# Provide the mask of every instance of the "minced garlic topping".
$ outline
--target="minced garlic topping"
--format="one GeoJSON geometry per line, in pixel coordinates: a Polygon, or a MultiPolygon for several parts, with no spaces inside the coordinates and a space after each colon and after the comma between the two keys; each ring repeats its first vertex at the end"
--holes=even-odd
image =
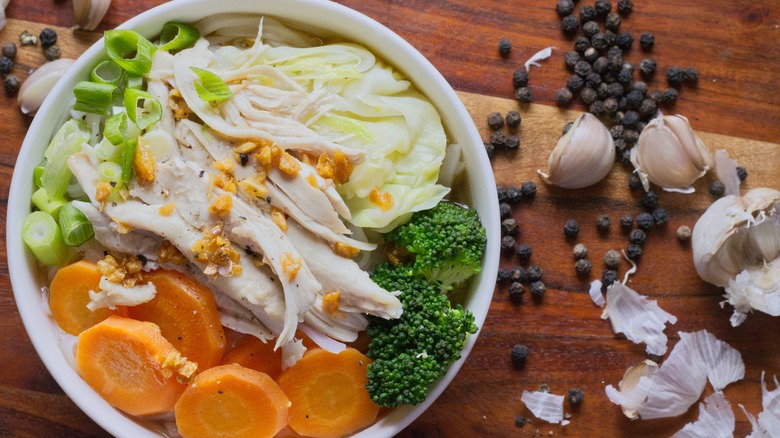
{"type": "Polygon", "coordinates": [[[153,154],[149,145],[143,140],[139,139],[135,152],[133,164],[137,181],[142,185],[149,185],[155,181],[156,165],[153,154]]]}
{"type": "Polygon", "coordinates": [[[334,166],[333,162],[327,154],[323,152],[323,153],[319,158],[316,166],[316,170],[319,175],[323,178],[328,179],[334,179],[334,166]]]}
{"type": "Polygon", "coordinates": [[[239,263],[240,256],[227,238],[222,235],[222,229],[221,225],[217,225],[203,232],[203,238],[198,240],[190,249],[195,252],[195,259],[199,262],[207,265],[203,272],[208,275],[215,275],[219,272],[220,268],[229,272],[225,276],[237,275],[241,274],[243,270],[239,263]]]}
{"type": "Polygon", "coordinates": [[[383,211],[388,211],[394,207],[394,201],[392,196],[389,192],[381,193],[378,187],[374,187],[370,193],[369,198],[371,202],[375,204],[383,211]]]}
{"type": "Polygon", "coordinates": [[[290,154],[286,152],[282,152],[279,159],[278,168],[283,172],[291,176],[296,176],[300,172],[301,168],[301,164],[290,154]]]}
{"type": "Polygon", "coordinates": [[[223,172],[232,173],[235,169],[236,165],[235,161],[229,158],[224,159],[213,163],[212,166],[215,169],[223,172]]]}
{"type": "Polygon", "coordinates": [[[189,116],[190,112],[189,108],[178,89],[174,88],[169,92],[168,105],[167,103],[168,108],[172,110],[175,119],[178,120],[186,119],[189,116]]]}
{"type": "Polygon", "coordinates": [[[232,208],[233,202],[232,196],[227,194],[223,194],[218,196],[212,203],[209,207],[209,212],[217,216],[222,217],[229,215],[232,208]]]}
{"type": "Polygon", "coordinates": [[[175,208],[175,204],[176,203],[172,202],[161,206],[159,210],[160,215],[164,216],[168,216],[172,214],[175,208]]]}
{"type": "Polygon", "coordinates": [[[195,374],[198,368],[198,364],[196,362],[190,361],[179,352],[173,348],[168,354],[161,365],[163,377],[167,379],[172,377],[175,372],[178,383],[188,383],[195,374]]]}
{"type": "Polygon", "coordinates": [[[334,161],[334,175],[333,179],[336,184],[342,184],[347,183],[349,179],[353,170],[352,164],[347,156],[337,148],[334,152],[333,163],[334,161]]]}
{"type": "Polygon", "coordinates": [[[284,273],[288,275],[289,282],[294,280],[297,274],[301,267],[301,259],[295,257],[290,253],[284,252],[281,257],[282,268],[284,273]]]}
{"type": "Polygon", "coordinates": [[[237,190],[237,185],[232,175],[231,175],[226,172],[221,172],[215,176],[213,180],[214,186],[218,187],[228,192],[236,194],[237,190]]]}
{"type": "Polygon", "coordinates": [[[339,309],[341,292],[337,290],[336,291],[326,294],[322,297],[322,307],[323,311],[328,314],[334,316],[341,315],[340,307],[339,309]]]}
{"type": "Polygon", "coordinates": [[[163,263],[170,262],[176,265],[182,265],[188,262],[186,258],[169,240],[164,240],[157,252],[158,262],[163,263]]]}
{"type": "Polygon", "coordinates": [[[281,210],[275,207],[271,207],[271,219],[283,232],[287,233],[287,226],[286,217],[285,213],[281,210]]]}
{"type": "Polygon", "coordinates": [[[262,176],[257,176],[241,180],[238,184],[238,187],[245,193],[249,195],[258,199],[266,198],[268,194],[268,190],[264,183],[264,175],[262,176]]]}
{"type": "Polygon", "coordinates": [[[121,284],[125,287],[129,288],[135,286],[136,283],[143,280],[142,264],[140,260],[134,256],[125,256],[120,263],[113,255],[108,255],[97,263],[99,272],[110,282],[121,284]]]}
{"type": "Polygon", "coordinates": [[[341,242],[336,242],[333,248],[333,252],[338,255],[345,258],[352,258],[356,256],[360,251],[359,249],[341,242]]]}
{"type": "Polygon", "coordinates": [[[97,184],[95,196],[96,201],[100,203],[104,203],[110,195],[112,190],[112,186],[107,182],[101,182],[97,184]]]}
{"type": "Polygon", "coordinates": [[[256,148],[257,150],[258,144],[256,143],[251,141],[247,141],[238,146],[234,149],[235,153],[240,154],[247,154],[252,153],[256,148]]]}

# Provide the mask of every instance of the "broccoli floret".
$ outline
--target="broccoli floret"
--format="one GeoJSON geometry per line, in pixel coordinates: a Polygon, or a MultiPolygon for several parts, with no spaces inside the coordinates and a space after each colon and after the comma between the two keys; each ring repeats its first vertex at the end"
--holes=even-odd
{"type": "Polygon", "coordinates": [[[450,290],[462,284],[470,277],[481,271],[481,261],[486,245],[486,233],[476,211],[450,202],[440,202],[432,209],[415,213],[407,224],[403,224],[384,236],[386,240],[414,255],[412,266],[415,274],[422,274],[429,280],[440,285],[443,290],[450,290]]]}
{"type": "Polygon", "coordinates": [[[425,400],[429,386],[443,376],[451,362],[460,358],[467,336],[477,332],[473,314],[458,305],[453,308],[447,296],[441,293],[439,286],[430,282],[424,277],[415,274],[410,266],[384,264],[378,265],[371,279],[386,290],[401,292],[399,298],[403,307],[403,314],[399,319],[389,320],[371,317],[367,332],[371,340],[367,355],[373,362],[368,366],[366,387],[374,402],[382,406],[393,407],[403,404],[418,404],[425,400]]]}

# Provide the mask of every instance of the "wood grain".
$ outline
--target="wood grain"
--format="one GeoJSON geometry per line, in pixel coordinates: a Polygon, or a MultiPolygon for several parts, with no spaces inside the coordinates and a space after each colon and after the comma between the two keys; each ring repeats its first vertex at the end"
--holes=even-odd
{"type": "MultiPolygon", "coordinates": [[[[628,170],[618,164],[608,179],[588,190],[564,191],[540,184],[536,200],[515,206],[513,214],[521,224],[520,240],[534,247],[533,262],[543,267],[548,290],[543,303],[510,304],[505,287],[496,289],[491,309],[476,346],[456,380],[424,415],[403,432],[401,437],[537,436],[550,433],[575,437],[667,437],[698,416],[696,407],[677,419],[630,422],[604,397],[604,385],[618,383],[626,367],[644,358],[644,349],[616,336],[587,296],[587,282],[573,274],[572,243],[563,239],[562,226],[571,217],[581,222],[580,241],[589,247],[594,263],[594,278],[602,272],[600,257],[608,249],[626,247],[627,237],[614,223],[621,214],[639,212],[639,193],[627,190],[628,170]],[[519,400],[523,390],[535,390],[543,383],[559,395],[576,386],[585,389],[586,403],[572,412],[572,424],[564,428],[535,420],[521,429],[514,426],[515,415],[531,416],[519,400]],[[508,353],[517,342],[529,346],[532,353],[523,369],[513,369],[508,353]],[[611,215],[614,224],[609,234],[597,234],[593,221],[602,212],[611,215]]],[[[521,151],[511,156],[500,152],[492,161],[497,184],[516,185],[528,180],[539,181],[534,171],[543,167],[563,125],[577,114],[552,107],[554,94],[569,75],[562,65],[562,54],[572,44],[561,36],[553,1],[529,0],[524,2],[476,1],[342,0],[346,4],[382,22],[420,49],[456,88],[485,139],[488,135],[485,117],[491,111],[522,110],[521,151]],[[531,81],[537,104],[520,107],[512,100],[511,73],[532,54],[548,45],[561,48],[542,68],[532,70],[531,81]],[[509,37],[515,46],[506,61],[496,54],[497,41],[509,37]]],[[[778,92],[780,49],[776,44],[780,12],[772,0],[759,0],[748,3],[697,0],[681,3],[668,0],[636,3],[635,11],[623,26],[632,32],[653,31],[658,42],[653,54],[662,68],[675,64],[696,66],[703,74],[697,89],[683,88],[676,110],[689,116],[710,148],[725,148],[751,172],[743,187],[769,186],[780,189],[780,147],[776,143],[780,129],[780,98],[778,92]]],[[[689,196],[661,193],[661,204],[671,212],[670,224],[649,234],[644,254],[630,285],[680,319],[668,332],[671,346],[679,339],[675,332],[707,329],[739,350],[747,363],[746,379],[727,388],[725,393],[734,408],[740,402],[753,414],[760,408],[760,373],[780,374],[780,319],[754,313],[739,329],[729,327],[730,308],[720,309],[721,291],[700,281],[693,270],[689,245],[677,242],[673,231],[680,225],[691,225],[713,199],[707,192],[708,177],[698,183],[699,193],[689,196]]],[[[102,430],[78,410],[53,381],[29,343],[12,299],[4,245],[0,256],[0,436],[107,436],[102,430]]],[[[57,26],[63,55],[75,57],[100,35],[69,30],[72,20],[71,2],[43,0],[12,1],[6,13],[12,19],[0,35],[0,42],[15,40],[23,27],[36,32],[46,26],[57,26]]],[[[8,189],[17,153],[30,121],[19,113],[12,95],[0,101],[4,137],[0,145],[0,219],[4,226],[8,189]]],[[[163,1],[159,0],[115,0],[99,30],[106,30],[163,1]]],[[[40,48],[20,48],[18,76],[43,62],[40,48]]],[[[743,414],[736,409],[737,436],[745,436],[751,429],[743,414]]],[[[636,47],[628,58],[635,63],[644,56],[636,47]]],[[[516,266],[517,259],[503,258],[503,267],[516,266]]]]}

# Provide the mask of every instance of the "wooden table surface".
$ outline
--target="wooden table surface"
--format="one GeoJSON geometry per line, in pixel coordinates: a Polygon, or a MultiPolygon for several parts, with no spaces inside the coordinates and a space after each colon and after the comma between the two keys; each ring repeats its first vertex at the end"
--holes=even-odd
{"type": "MultiPolygon", "coordinates": [[[[615,336],[587,295],[587,282],[574,275],[571,242],[565,241],[561,230],[566,218],[578,219],[582,229],[579,240],[589,246],[594,262],[594,278],[602,274],[601,255],[608,249],[626,247],[627,237],[614,223],[609,235],[598,235],[593,224],[598,214],[609,213],[615,223],[622,213],[639,213],[639,194],[626,188],[627,169],[617,164],[609,179],[590,189],[575,191],[555,190],[540,184],[538,198],[513,209],[522,231],[518,239],[534,246],[534,262],[542,266],[548,290],[543,302],[512,305],[504,288],[496,288],[490,312],[475,347],[460,373],[439,400],[401,435],[405,437],[525,436],[618,437],[667,437],[698,416],[695,405],[685,415],[672,419],[631,422],[605,398],[604,385],[617,384],[626,368],[644,358],[644,347],[615,336]],[[554,394],[565,394],[572,386],[585,389],[585,403],[573,411],[570,425],[566,428],[536,420],[520,429],[514,425],[515,416],[531,417],[519,399],[523,390],[535,390],[546,383],[554,394]],[[513,344],[526,344],[532,352],[524,369],[513,369],[508,356],[513,344]]],[[[662,72],[671,65],[696,66],[702,74],[697,88],[684,87],[674,111],[688,116],[711,148],[727,148],[751,173],[742,188],[765,186],[780,189],[780,45],[780,12],[776,0],[738,2],[723,0],[635,0],[634,11],[621,27],[636,36],[648,30],[657,36],[653,54],[662,72]]],[[[554,108],[554,94],[568,76],[561,57],[573,44],[562,35],[553,0],[502,1],[498,0],[341,0],[394,30],[427,56],[459,92],[485,137],[487,112],[520,108],[512,99],[511,73],[535,52],[551,45],[559,48],[541,68],[530,71],[535,104],[522,108],[521,152],[512,157],[500,153],[493,161],[497,183],[509,185],[537,179],[535,169],[543,168],[563,123],[576,115],[554,108]],[[497,42],[508,37],[514,46],[507,60],[497,56],[497,42]]],[[[724,390],[737,418],[736,436],[746,436],[751,428],[737,403],[756,415],[760,410],[760,373],[780,374],[780,319],[754,313],[738,328],[729,327],[730,308],[720,309],[722,291],[701,281],[693,270],[690,245],[677,242],[674,231],[680,225],[691,225],[713,199],[707,192],[708,176],[693,196],[661,193],[661,204],[672,213],[669,225],[649,233],[644,255],[629,286],[657,300],[660,306],[680,319],[669,329],[670,349],[679,339],[677,332],[707,329],[740,350],[747,366],[746,378],[724,390]]],[[[107,435],[65,396],[44,367],[27,338],[12,298],[4,244],[0,262],[0,436],[79,437],[107,435]]],[[[0,96],[0,117],[3,121],[0,145],[0,216],[4,221],[13,163],[30,122],[17,109],[14,96],[0,96]]],[[[46,0],[12,0],[6,14],[10,19],[30,22],[64,28],[72,26],[71,2],[46,0]]],[[[163,1],[159,0],[115,0],[99,30],[107,30],[163,1]]],[[[60,30],[61,41],[94,41],[95,35],[60,30]]],[[[628,60],[637,63],[643,56],[636,41],[628,60]]],[[[0,43],[17,39],[8,29],[0,34],[0,43]]],[[[507,257],[501,260],[504,267],[516,266],[518,260],[507,257]]],[[[650,87],[663,85],[659,74],[650,87]]]]}

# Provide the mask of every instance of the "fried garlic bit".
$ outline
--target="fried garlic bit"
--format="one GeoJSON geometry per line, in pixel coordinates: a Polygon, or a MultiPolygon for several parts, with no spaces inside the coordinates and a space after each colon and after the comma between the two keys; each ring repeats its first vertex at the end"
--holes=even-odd
{"type": "Polygon", "coordinates": [[[195,362],[187,360],[187,358],[181,355],[181,353],[174,349],[170,351],[161,364],[163,377],[167,379],[176,374],[176,378],[179,383],[187,384],[195,374],[198,368],[198,364],[195,362]]]}
{"type": "Polygon", "coordinates": [[[201,263],[206,264],[206,268],[202,271],[207,275],[216,275],[229,276],[242,274],[243,269],[239,263],[240,256],[227,238],[222,235],[222,229],[221,225],[217,225],[203,232],[203,238],[198,240],[190,249],[195,252],[195,259],[201,263]]]}
{"type": "Polygon", "coordinates": [[[337,290],[330,293],[326,294],[322,297],[322,308],[325,312],[327,314],[334,316],[344,315],[340,310],[340,302],[341,292],[337,290]]]}
{"type": "Polygon", "coordinates": [[[277,208],[272,206],[271,209],[271,219],[283,232],[287,233],[287,225],[285,213],[281,210],[277,208]]]}
{"type": "Polygon", "coordinates": [[[371,191],[369,197],[370,201],[379,207],[381,211],[388,211],[393,208],[394,204],[393,196],[389,192],[381,193],[378,187],[374,187],[371,191]]]}
{"type": "Polygon", "coordinates": [[[349,245],[341,242],[336,242],[333,248],[333,252],[338,255],[345,258],[352,258],[356,256],[360,251],[359,249],[349,245]]]}
{"type": "Polygon", "coordinates": [[[182,265],[188,262],[186,258],[169,240],[164,240],[161,245],[158,249],[157,254],[158,262],[163,263],[171,262],[176,265],[182,265]]]}
{"type": "Polygon", "coordinates": [[[147,185],[151,184],[155,181],[156,165],[155,159],[150,147],[147,142],[139,139],[135,152],[133,165],[137,180],[142,185],[147,185]]]}
{"type": "Polygon", "coordinates": [[[284,273],[288,275],[289,281],[294,281],[301,267],[301,259],[295,257],[291,254],[287,252],[284,252],[281,257],[282,268],[284,273]]]}
{"type": "Polygon", "coordinates": [[[121,262],[111,255],[107,255],[97,263],[99,272],[110,282],[120,284],[128,288],[135,286],[139,282],[143,280],[142,263],[136,256],[126,256],[122,258],[121,262]]]}
{"type": "Polygon", "coordinates": [[[231,195],[225,194],[217,196],[208,209],[210,213],[215,215],[219,217],[225,217],[229,215],[232,208],[233,200],[231,195]]]}
{"type": "Polygon", "coordinates": [[[180,91],[176,87],[169,92],[168,104],[168,108],[172,110],[175,119],[178,120],[186,119],[190,115],[190,110],[188,106],[182,96],[180,91]]]}

